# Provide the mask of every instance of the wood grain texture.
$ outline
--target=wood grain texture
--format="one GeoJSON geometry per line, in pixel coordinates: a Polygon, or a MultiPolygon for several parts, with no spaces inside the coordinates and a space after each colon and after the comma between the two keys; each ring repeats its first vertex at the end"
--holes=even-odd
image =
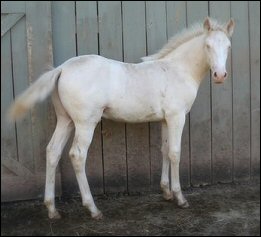
{"type": "Polygon", "coordinates": [[[234,168],[234,179],[236,181],[249,179],[250,175],[250,104],[250,79],[249,56],[249,39],[248,16],[248,3],[236,1],[231,3],[231,15],[235,20],[238,27],[235,30],[232,40],[232,59],[233,81],[233,146],[234,168]]]}
{"type": "MultiPolygon", "coordinates": [[[[213,183],[221,182],[223,183],[227,183],[232,181],[232,157],[233,153],[232,148],[232,105],[232,85],[231,62],[230,52],[227,61],[227,66],[228,78],[225,83],[219,86],[212,82],[211,84],[212,88],[212,153],[212,179],[213,183]]],[[[210,1],[209,4],[210,16],[224,23],[228,22],[230,18],[230,2],[222,2],[210,1]]]]}
{"type": "MultiPolygon", "coordinates": [[[[167,3],[166,1],[167,19],[167,31],[168,39],[169,39],[176,34],[185,28],[186,28],[187,23],[186,16],[186,2],[184,1],[168,1],[167,3]]],[[[190,156],[189,129],[189,122],[190,116],[189,113],[186,117],[186,120],[182,135],[181,151],[180,170],[180,178],[181,186],[184,187],[189,187],[190,185],[190,156]]]]}
{"type": "MultiPolygon", "coordinates": [[[[9,55],[2,55],[1,59],[6,58],[3,63],[9,59],[8,66],[5,64],[3,72],[5,74],[2,78],[7,78],[9,70],[9,83],[5,84],[3,79],[3,88],[7,93],[9,88],[9,96],[5,95],[3,101],[11,97],[15,97],[28,87],[29,83],[37,79],[40,74],[43,73],[47,66],[52,64],[51,33],[50,3],[46,2],[36,3],[38,2],[30,2],[23,6],[26,13],[26,18],[20,18],[11,28],[6,34],[3,39],[7,39],[8,45],[4,45],[5,41],[1,42],[1,46],[4,48],[3,53],[9,52],[9,55]],[[12,88],[6,86],[13,82],[12,88]]],[[[46,137],[48,134],[49,128],[47,106],[48,102],[44,102],[41,108],[37,108],[33,110],[33,115],[31,118],[30,113],[23,119],[17,122],[15,128],[13,124],[7,127],[9,130],[11,127],[16,134],[12,139],[13,141],[9,143],[17,146],[12,148],[5,145],[3,151],[8,148],[8,153],[3,155],[2,165],[5,171],[11,171],[2,178],[5,180],[1,190],[3,190],[3,200],[20,200],[30,198],[36,198],[42,196],[44,192],[44,180],[36,177],[44,177],[45,173],[45,159],[46,137]],[[25,180],[28,184],[28,189],[18,186],[25,180]],[[11,152],[15,154],[11,157],[7,154],[11,152]],[[28,178],[32,181],[28,183],[28,178]]],[[[58,173],[57,178],[57,194],[61,193],[60,184],[60,176],[58,173]]],[[[17,6],[22,7],[21,2],[17,6]]]]}
{"type": "MultiPolygon", "coordinates": [[[[128,192],[133,192],[150,191],[150,168],[149,145],[149,128],[148,123],[142,123],[138,124],[126,124],[127,165],[128,173],[128,192]]],[[[140,58],[146,55],[146,42],[145,19],[145,2],[142,1],[138,2],[122,2],[123,38],[123,43],[124,47],[123,49],[125,62],[141,62],[140,58]]]]}
{"type": "Polygon", "coordinates": [[[24,15],[23,13],[19,13],[17,14],[8,14],[5,16],[1,17],[1,38],[9,29],[10,31],[10,28],[14,26],[24,15]]]}
{"type": "MultiPolygon", "coordinates": [[[[155,53],[164,46],[168,39],[184,28],[196,22],[203,22],[207,15],[226,23],[230,17],[234,18],[236,25],[232,41],[232,49],[227,62],[228,79],[222,86],[214,85],[207,75],[200,87],[198,95],[190,113],[187,117],[183,132],[180,169],[180,180],[183,187],[222,182],[223,183],[260,178],[260,1],[243,2],[191,1],[160,1],[116,2],[94,1],[45,2],[3,1],[1,4],[1,28],[2,32],[1,45],[1,151],[2,160],[1,193],[2,200],[7,201],[40,197],[44,194],[44,184],[46,148],[54,129],[55,119],[50,99],[38,105],[21,121],[6,125],[4,115],[14,96],[15,97],[52,65],[52,51],[55,67],[74,56],[88,54],[100,54],[105,57],[132,63],[139,63],[142,56],[155,53]],[[26,184],[26,188],[20,189],[26,184]]],[[[93,194],[100,194],[106,192],[123,192],[160,191],[160,182],[162,158],[161,151],[161,123],[125,124],[103,120],[96,128],[92,143],[89,150],[86,169],[89,183],[93,194]]],[[[74,133],[72,135],[62,155],[61,169],[63,195],[73,195],[80,192],[68,154],[74,133]]],[[[61,194],[61,179],[58,166],[57,178],[57,193],[61,194]]]]}
{"type": "MultiPolygon", "coordinates": [[[[13,70],[14,92],[15,97],[21,93],[29,86],[27,64],[27,54],[26,31],[26,22],[24,17],[11,29],[12,41],[12,52],[13,70]]],[[[34,170],[33,155],[32,133],[32,129],[31,116],[29,112],[22,120],[16,122],[17,138],[17,145],[19,161],[22,164],[32,171],[34,170]]]]}
{"type": "MultiPolygon", "coordinates": [[[[46,71],[49,66],[52,65],[51,38],[51,27],[50,23],[51,11],[50,4],[47,2],[28,2],[26,5],[26,12],[27,35],[28,61],[28,78],[30,83],[38,79],[39,76],[46,71]]],[[[45,158],[46,148],[48,141],[47,137],[49,128],[48,119],[48,101],[44,101],[41,106],[37,106],[32,109],[32,120],[33,142],[35,171],[41,172],[45,172],[45,158]]]]}
{"type": "Polygon", "coordinates": [[[250,30],[249,28],[250,36],[250,64],[251,86],[251,178],[260,178],[260,1],[249,1],[249,24],[250,30]]]}
{"type": "MultiPolygon", "coordinates": [[[[190,133],[191,155],[191,182],[194,186],[207,184],[211,184],[211,103],[210,105],[211,99],[211,91],[209,73],[201,84],[195,101],[192,107],[190,114],[190,133]]],[[[208,15],[208,2],[202,1],[197,2],[187,1],[187,20],[189,26],[196,22],[203,22],[208,15]]]]}
{"type": "Polygon", "coordinates": [[[2,1],[1,4],[1,12],[2,14],[11,13],[25,13],[25,1],[2,1]]]}
{"type": "Polygon", "coordinates": [[[13,88],[12,69],[11,46],[11,35],[8,31],[1,40],[1,84],[1,132],[1,157],[5,157],[7,159],[11,159],[18,160],[17,153],[16,134],[15,127],[15,123],[7,124],[6,115],[8,108],[13,100],[13,88]]]}
{"type": "MultiPolygon", "coordinates": [[[[105,192],[123,192],[127,191],[127,179],[126,156],[125,123],[118,123],[107,120],[103,120],[102,123],[103,150],[104,168],[104,178],[105,192]]],[[[99,24],[99,35],[100,55],[117,60],[122,61],[123,57],[122,50],[122,25],[121,2],[115,2],[108,1],[104,2],[98,2],[99,24]]]]}
{"type": "MultiPolygon", "coordinates": [[[[166,24],[166,9],[165,2],[148,1],[146,4],[146,19],[147,41],[147,51],[149,55],[154,53],[161,49],[167,41],[166,24]]],[[[151,173],[151,186],[152,190],[156,191],[160,191],[160,184],[159,186],[161,174],[162,157],[161,150],[161,124],[157,122],[150,122],[150,151],[151,173]]]]}
{"type": "Polygon", "coordinates": [[[94,54],[98,54],[99,51],[98,46],[98,24],[97,7],[97,3],[94,1],[76,1],[76,22],[77,44],[77,49],[78,55],[94,54]]]}
{"type": "MultiPolygon", "coordinates": [[[[77,40],[77,51],[78,55],[93,54],[98,54],[98,27],[97,6],[96,2],[86,2],[76,1],[76,18],[77,40]]],[[[93,191],[93,194],[101,194],[104,192],[103,181],[103,168],[102,145],[101,128],[101,124],[99,123],[96,128],[91,144],[89,148],[87,162],[86,167],[86,171],[91,191],[93,191]]]]}
{"type": "MultiPolygon", "coordinates": [[[[53,41],[54,63],[55,68],[70,58],[76,56],[76,46],[75,35],[76,31],[75,26],[75,6],[74,2],[71,1],[67,2],[52,2],[52,23],[53,41]]],[[[75,175],[69,156],[69,152],[74,134],[73,132],[62,154],[61,163],[62,187],[63,193],[71,195],[70,194],[79,192],[79,189],[75,175]]]]}
{"type": "Polygon", "coordinates": [[[76,31],[75,24],[75,5],[73,1],[63,2],[55,1],[57,2],[52,2],[52,19],[53,41],[53,49],[55,57],[54,58],[54,66],[57,67],[65,61],[70,58],[76,56],[76,46],[75,35],[76,31]]]}

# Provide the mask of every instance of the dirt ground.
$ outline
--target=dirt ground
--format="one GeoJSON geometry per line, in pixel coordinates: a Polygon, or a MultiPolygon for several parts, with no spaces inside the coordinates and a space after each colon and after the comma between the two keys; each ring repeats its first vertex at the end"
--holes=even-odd
{"type": "Polygon", "coordinates": [[[221,184],[199,188],[191,188],[183,192],[190,204],[189,209],[181,209],[176,206],[174,202],[165,202],[160,194],[121,195],[99,196],[95,197],[96,203],[104,215],[103,219],[99,221],[91,219],[90,215],[81,205],[81,201],[79,197],[69,198],[56,199],[57,207],[62,215],[62,219],[58,220],[52,221],[47,218],[47,211],[41,201],[32,201],[9,203],[1,204],[1,235],[27,235],[32,236],[43,235],[70,235],[74,236],[85,235],[193,235],[201,236],[214,235],[227,235],[256,236],[260,235],[260,183],[252,182],[243,184],[221,184]]]}

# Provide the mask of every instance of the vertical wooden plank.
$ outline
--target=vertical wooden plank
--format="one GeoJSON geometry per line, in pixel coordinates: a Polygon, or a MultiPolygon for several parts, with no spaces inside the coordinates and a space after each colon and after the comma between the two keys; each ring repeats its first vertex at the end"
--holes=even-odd
{"type": "Polygon", "coordinates": [[[234,177],[235,181],[248,179],[250,174],[250,88],[249,53],[249,39],[248,16],[248,2],[234,1],[231,4],[231,15],[235,20],[237,27],[232,38],[232,59],[233,81],[233,137],[234,145],[233,143],[234,167],[234,177]]]}
{"type": "MultiPolygon", "coordinates": [[[[30,82],[32,82],[38,78],[46,69],[52,65],[52,46],[51,23],[51,10],[49,2],[26,2],[26,14],[27,36],[28,62],[28,77],[30,82]]],[[[49,114],[48,101],[44,101],[40,106],[36,106],[32,111],[33,144],[34,153],[35,171],[40,173],[45,171],[45,158],[48,132],[49,130],[49,114]]],[[[38,182],[44,182],[43,180],[38,182]]]]}
{"type": "MultiPolygon", "coordinates": [[[[149,145],[149,128],[148,123],[142,123],[140,124],[126,124],[126,132],[127,154],[128,183],[128,191],[131,192],[150,191],[150,168],[149,145]]],[[[146,55],[146,47],[145,6],[145,2],[142,1],[138,2],[130,2],[124,1],[122,3],[123,25],[123,34],[124,56],[124,62],[140,62],[140,58],[146,55]]]]}
{"type": "MultiPolygon", "coordinates": [[[[12,27],[11,31],[12,41],[12,51],[13,69],[14,91],[15,96],[16,96],[23,92],[29,85],[28,81],[27,58],[26,35],[26,27],[25,17],[19,21],[16,25],[12,27]]],[[[21,120],[16,122],[17,134],[17,143],[19,162],[31,170],[35,169],[34,168],[33,157],[33,153],[31,119],[30,113],[21,120]]]]}
{"type": "MultiPolygon", "coordinates": [[[[54,66],[58,66],[68,59],[72,57],[76,56],[75,26],[75,4],[73,1],[63,2],[56,1],[52,3],[52,20],[53,40],[54,62],[54,66]]],[[[61,166],[62,184],[62,188],[63,192],[69,194],[79,192],[79,189],[75,175],[71,162],[68,155],[74,133],[73,133],[66,146],[62,155],[61,166]]]]}
{"type": "Polygon", "coordinates": [[[146,36],[145,13],[145,1],[134,2],[136,1],[123,1],[122,3],[123,33],[124,56],[124,61],[131,63],[137,63],[141,62],[141,57],[145,56],[146,52],[146,36]]]}
{"type": "MultiPolygon", "coordinates": [[[[202,185],[211,183],[211,126],[210,87],[210,79],[208,75],[203,81],[200,86],[197,97],[191,110],[190,115],[190,124],[191,158],[191,182],[194,186],[198,185],[202,185]]],[[[208,2],[204,1],[187,1],[187,17],[188,25],[190,25],[197,21],[202,23],[208,14],[208,2]]]]}
{"type": "MultiPolygon", "coordinates": [[[[88,2],[77,1],[76,4],[77,41],[77,49],[78,55],[93,54],[98,54],[98,35],[97,6],[96,2],[86,1],[88,2]]],[[[103,167],[102,154],[101,131],[101,124],[99,123],[96,128],[91,145],[88,152],[87,164],[86,171],[91,191],[95,194],[99,194],[103,193],[103,167]]]]}
{"type": "Polygon", "coordinates": [[[76,1],[76,17],[77,17],[76,21],[77,27],[76,25],[77,33],[77,49],[78,55],[93,54],[98,54],[99,49],[98,48],[98,22],[97,9],[97,5],[96,1],[86,1],[84,2],[80,1],[76,1]]]}
{"type": "MultiPolygon", "coordinates": [[[[1,153],[1,158],[9,159],[13,159],[17,160],[17,149],[16,138],[15,123],[7,124],[6,120],[6,113],[10,105],[13,100],[13,90],[12,69],[11,48],[10,31],[8,31],[1,39],[1,97],[1,153]]],[[[6,170],[2,169],[1,165],[1,170],[5,172],[6,170]]],[[[2,178],[1,181],[2,183],[2,178]]]]}
{"type": "Polygon", "coordinates": [[[185,28],[186,28],[187,23],[186,20],[186,2],[184,1],[168,1],[166,2],[167,18],[167,33],[168,39],[169,39],[176,34],[185,28]]]}
{"type": "Polygon", "coordinates": [[[100,52],[104,57],[108,57],[116,60],[120,60],[120,62],[123,58],[122,51],[122,23],[121,18],[122,20],[121,11],[121,3],[116,1],[109,1],[105,2],[98,2],[99,25],[100,43],[100,52]]]}
{"type": "MultiPolygon", "coordinates": [[[[104,178],[105,192],[123,192],[127,190],[126,160],[126,152],[125,129],[125,123],[117,123],[107,120],[103,120],[102,123],[103,145],[104,171],[104,178]]],[[[122,61],[122,29],[121,2],[113,1],[100,2],[99,0],[98,4],[99,22],[99,32],[100,54],[103,56],[122,61]]]]}
{"type": "MultiPolygon", "coordinates": [[[[212,175],[213,183],[221,182],[226,183],[232,181],[232,90],[231,59],[230,54],[227,60],[227,71],[229,76],[225,83],[219,86],[211,82],[212,87],[212,175]]],[[[211,1],[209,4],[210,16],[222,22],[227,22],[230,18],[230,2],[226,1],[220,2],[215,1],[211,1]]]]}
{"type": "MultiPolygon", "coordinates": [[[[184,1],[168,1],[167,3],[166,1],[167,17],[167,31],[168,39],[170,38],[186,27],[187,24],[186,19],[186,2],[184,1]]],[[[190,155],[189,148],[190,150],[189,141],[189,115],[187,115],[186,120],[186,122],[183,130],[182,139],[181,151],[180,172],[180,178],[181,186],[186,187],[190,186],[190,155]]]]}
{"type": "MultiPolygon", "coordinates": [[[[146,1],[146,16],[147,38],[147,51],[149,55],[154,53],[161,49],[167,41],[166,24],[166,9],[165,2],[161,1],[146,1]]],[[[161,145],[161,127],[160,123],[152,122],[150,125],[150,148],[151,170],[151,186],[154,191],[159,191],[160,189],[161,166],[162,162],[161,145]]]]}
{"type": "Polygon", "coordinates": [[[251,178],[260,177],[260,1],[249,1],[249,7],[250,41],[250,64],[251,86],[251,178]]]}
{"type": "Polygon", "coordinates": [[[75,26],[75,3],[72,1],[65,2],[55,1],[52,4],[52,18],[53,40],[53,49],[55,57],[54,58],[54,66],[58,66],[68,59],[72,57],[76,56],[76,46],[75,35],[76,31],[75,26]]]}

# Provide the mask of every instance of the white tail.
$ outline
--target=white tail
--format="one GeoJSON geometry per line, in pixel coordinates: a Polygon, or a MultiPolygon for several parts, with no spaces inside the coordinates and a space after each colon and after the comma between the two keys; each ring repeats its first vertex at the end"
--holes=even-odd
{"type": "Polygon", "coordinates": [[[47,98],[48,96],[53,90],[55,88],[56,82],[60,75],[62,71],[62,69],[61,68],[57,68],[53,70],[45,73],[37,80],[25,91],[19,96],[11,106],[8,112],[8,118],[11,120],[15,120],[24,116],[27,111],[31,108],[38,102],[40,102],[47,98]]]}

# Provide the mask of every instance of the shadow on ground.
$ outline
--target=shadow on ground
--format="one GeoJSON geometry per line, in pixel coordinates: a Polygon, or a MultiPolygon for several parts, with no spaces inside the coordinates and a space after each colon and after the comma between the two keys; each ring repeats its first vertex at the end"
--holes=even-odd
{"type": "Polygon", "coordinates": [[[88,212],[82,207],[80,198],[60,199],[56,200],[57,206],[62,216],[61,220],[50,221],[47,217],[47,212],[41,201],[31,201],[11,203],[6,203],[1,205],[1,235],[77,235],[176,235],[239,235],[246,236],[260,235],[260,184],[251,182],[247,184],[222,184],[200,188],[193,188],[183,191],[190,204],[190,208],[186,209],[181,209],[176,206],[174,202],[165,202],[160,194],[153,194],[126,196],[122,195],[106,196],[99,196],[95,197],[96,203],[104,215],[103,220],[99,221],[92,220],[88,212]]]}

